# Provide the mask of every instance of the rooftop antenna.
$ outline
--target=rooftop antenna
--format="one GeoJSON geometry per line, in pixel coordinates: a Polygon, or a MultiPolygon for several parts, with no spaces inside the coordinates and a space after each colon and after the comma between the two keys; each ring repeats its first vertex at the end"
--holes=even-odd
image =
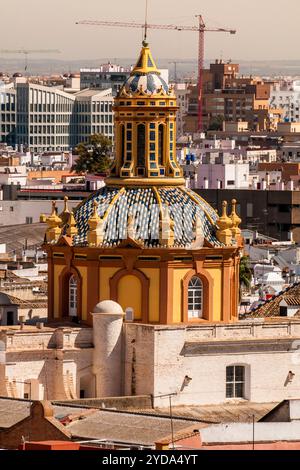
{"type": "Polygon", "coordinates": [[[143,45],[146,46],[147,44],[147,40],[148,24],[148,0],[146,0],[145,11],[145,17],[144,34],[144,38],[143,45]]]}

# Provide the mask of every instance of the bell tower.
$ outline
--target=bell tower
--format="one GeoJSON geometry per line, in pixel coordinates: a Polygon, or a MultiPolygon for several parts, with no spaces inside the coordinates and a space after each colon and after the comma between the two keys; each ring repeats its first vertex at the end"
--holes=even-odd
{"type": "Polygon", "coordinates": [[[177,162],[176,155],[176,117],[177,105],[174,90],[167,85],[156,66],[148,44],[144,41],[140,55],[136,65],[115,100],[114,108],[115,114],[115,129],[116,159],[111,171],[111,175],[107,180],[107,184],[116,186],[138,185],[142,186],[165,185],[184,185],[182,171],[177,162]]]}

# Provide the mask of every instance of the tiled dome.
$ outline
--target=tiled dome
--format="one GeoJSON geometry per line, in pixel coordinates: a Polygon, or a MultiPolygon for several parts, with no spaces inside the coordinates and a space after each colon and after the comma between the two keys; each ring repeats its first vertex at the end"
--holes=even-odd
{"type": "Polygon", "coordinates": [[[136,241],[142,242],[144,247],[161,247],[159,235],[161,207],[167,207],[170,219],[174,224],[174,247],[189,247],[195,240],[195,228],[197,220],[204,239],[214,246],[221,246],[215,234],[218,215],[210,205],[194,192],[182,187],[171,187],[121,188],[105,187],[95,192],[75,209],[74,215],[79,233],[73,238],[73,244],[79,246],[87,246],[88,221],[92,214],[94,200],[98,205],[97,210],[98,214],[104,221],[104,236],[102,246],[108,247],[117,246],[127,238],[128,220],[131,219],[136,241]]]}

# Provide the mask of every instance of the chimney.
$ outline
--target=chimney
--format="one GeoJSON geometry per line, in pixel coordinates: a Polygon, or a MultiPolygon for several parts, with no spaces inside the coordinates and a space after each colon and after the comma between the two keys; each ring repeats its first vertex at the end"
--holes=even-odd
{"type": "Polygon", "coordinates": [[[208,189],[209,187],[209,183],[208,178],[204,177],[204,189],[208,189]]]}
{"type": "Polygon", "coordinates": [[[262,179],[261,184],[261,188],[262,190],[266,190],[267,188],[267,184],[265,180],[266,179],[262,179]]]}

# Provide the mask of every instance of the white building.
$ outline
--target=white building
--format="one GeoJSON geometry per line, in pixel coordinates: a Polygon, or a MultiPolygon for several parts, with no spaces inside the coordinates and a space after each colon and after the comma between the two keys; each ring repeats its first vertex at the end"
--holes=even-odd
{"type": "Polygon", "coordinates": [[[240,404],[248,401],[258,403],[277,402],[290,398],[298,398],[300,393],[300,380],[297,349],[300,338],[300,321],[296,318],[265,320],[248,320],[237,323],[217,323],[198,325],[142,325],[124,320],[125,316],[120,306],[112,302],[103,301],[94,308],[92,328],[69,327],[45,328],[1,326],[0,331],[0,345],[3,359],[0,364],[0,396],[22,398],[28,393],[24,384],[31,384],[31,400],[44,399],[57,400],[95,397],[149,395],[154,396],[154,406],[166,407],[166,396],[172,395],[172,405],[240,404]]]}
{"type": "Polygon", "coordinates": [[[197,176],[194,187],[196,189],[249,189],[249,164],[237,163],[231,164],[206,164],[198,165],[196,171],[197,176]]]}
{"type": "Polygon", "coordinates": [[[70,147],[71,121],[74,108],[75,97],[58,89],[29,83],[26,82],[26,78],[16,82],[17,98],[17,113],[16,144],[22,144],[33,152],[43,152],[48,150],[59,151],[68,151],[70,147]]]}
{"type": "Polygon", "coordinates": [[[6,85],[0,82],[0,143],[5,142],[9,144],[14,143],[15,139],[16,113],[16,92],[12,84],[6,85]]]}
{"type": "Polygon", "coordinates": [[[274,108],[282,108],[284,111],[283,119],[293,122],[300,121],[300,80],[290,82],[286,81],[279,84],[278,83],[274,85],[271,91],[270,100],[270,106],[274,108]]]}
{"type": "MultiPolygon", "coordinates": [[[[28,199],[29,200],[0,200],[0,226],[7,225],[32,224],[40,222],[40,214],[49,212],[49,200],[37,199],[32,200],[28,199]]],[[[56,203],[59,213],[63,211],[64,204],[64,200],[57,200],[56,203]]],[[[69,206],[72,208],[78,206],[78,200],[69,200],[69,206]]]]}
{"type": "Polygon", "coordinates": [[[113,140],[114,132],[113,114],[112,109],[113,102],[112,89],[100,90],[90,89],[86,89],[75,94],[76,102],[75,104],[73,129],[72,146],[74,147],[79,143],[88,141],[89,136],[92,134],[101,133],[113,140]]]}

